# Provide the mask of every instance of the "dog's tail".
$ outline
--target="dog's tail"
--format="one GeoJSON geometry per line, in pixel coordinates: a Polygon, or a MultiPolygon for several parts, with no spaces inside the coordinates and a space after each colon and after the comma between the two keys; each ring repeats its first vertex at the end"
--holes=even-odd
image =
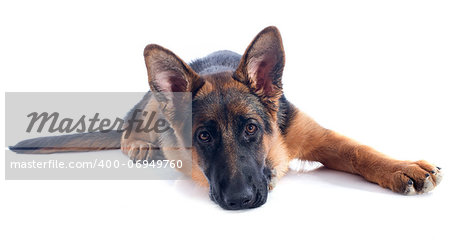
{"type": "Polygon", "coordinates": [[[107,150],[120,149],[120,144],[122,133],[122,131],[110,131],[106,132],[97,132],[74,134],[70,135],[56,136],[43,137],[24,140],[18,143],[14,146],[10,146],[9,149],[17,153],[28,154],[46,154],[66,152],[79,152],[103,150],[107,150]]]}

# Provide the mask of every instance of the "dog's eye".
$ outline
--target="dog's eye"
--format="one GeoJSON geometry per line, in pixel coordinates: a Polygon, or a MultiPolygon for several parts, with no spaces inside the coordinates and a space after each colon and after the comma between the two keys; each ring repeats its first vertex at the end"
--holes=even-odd
{"type": "Polygon", "coordinates": [[[202,142],[207,142],[211,141],[211,137],[210,133],[206,131],[203,131],[198,134],[198,139],[202,142]]]}
{"type": "Polygon", "coordinates": [[[248,135],[252,135],[257,131],[258,127],[254,124],[250,124],[246,125],[246,132],[248,135]]]}

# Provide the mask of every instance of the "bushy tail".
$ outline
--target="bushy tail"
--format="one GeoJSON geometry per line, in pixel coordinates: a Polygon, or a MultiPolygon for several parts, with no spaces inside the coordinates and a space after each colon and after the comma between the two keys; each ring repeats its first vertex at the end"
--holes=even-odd
{"type": "Polygon", "coordinates": [[[120,144],[122,132],[118,131],[109,131],[107,132],[97,132],[68,135],[58,136],[52,136],[29,139],[21,141],[14,146],[10,146],[9,149],[17,153],[28,154],[46,154],[68,152],[79,152],[88,151],[107,150],[120,149],[120,144]]]}

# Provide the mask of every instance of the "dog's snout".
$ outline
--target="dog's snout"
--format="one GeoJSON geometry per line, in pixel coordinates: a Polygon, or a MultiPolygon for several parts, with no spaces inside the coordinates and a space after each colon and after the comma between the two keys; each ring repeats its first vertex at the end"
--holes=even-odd
{"type": "Polygon", "coordinates": [[[210,181],[210,198],[223,208],[229,210],[233,210],[250,209],[258,207],[262,205],[266,202],[268,193],[268,183],[269,179],[265,176],[263,172],[257,164],[254,168],[242,166],[239,171],[235,171],[233,175],[221,174],[213,174],[210,181]]]}
{"type": "Polygon", "coordinates": [[[254,198],[254,194],[252,193],[251,189],[245,187],[242,191],[231,193],[227,195],[224,195],[224,201],[228,208],[231,209],[243,209],[250,208],[252,204],[254,198]]]}

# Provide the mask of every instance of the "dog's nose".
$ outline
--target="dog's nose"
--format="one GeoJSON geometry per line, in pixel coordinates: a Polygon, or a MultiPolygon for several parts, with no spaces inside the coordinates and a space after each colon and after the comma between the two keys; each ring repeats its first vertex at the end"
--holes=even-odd
{"type": "Polygon", "coordinates": [[[244,190],[230,194],[226,196],[224,196],[224,200],[226,204],[229,209],[243,209],[248,208],[251,206],[253,199],[253,194],[251,190],[247,188],[244,189],[244,190]]]}

